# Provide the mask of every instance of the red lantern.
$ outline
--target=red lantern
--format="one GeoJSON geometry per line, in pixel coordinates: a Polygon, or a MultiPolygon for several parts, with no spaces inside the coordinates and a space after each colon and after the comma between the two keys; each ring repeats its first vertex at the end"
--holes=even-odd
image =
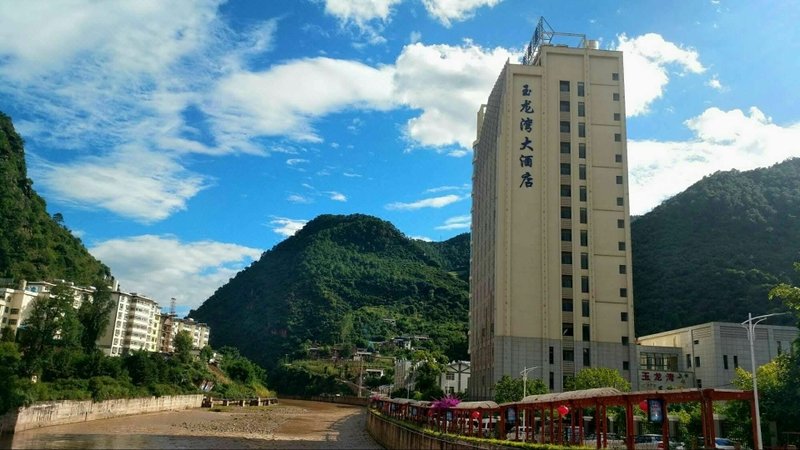
{"type": "Polygon", "coordinates": [[[562,405],[557,408],[559,415],[563,417],[569,413],[569,409],[566,405],[562,405]]]}
{"type": "Polygon", "coordinates": [[[648,404],[646,400],[642,400],[639,404],[640,409],[642,409],[642,411],[647,412],[648,406],[648,404]]]}
{"type": "Polygon", "coordinates": [[[482,414],[478,411],[473,411],[471,414],[471,418],[474,419],[480,419],[481,415],[482,414]]]}

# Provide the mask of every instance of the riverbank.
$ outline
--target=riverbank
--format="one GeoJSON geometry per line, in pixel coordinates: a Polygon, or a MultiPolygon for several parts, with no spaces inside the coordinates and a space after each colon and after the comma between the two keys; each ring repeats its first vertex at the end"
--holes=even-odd
{"type": "Polygon", "coordinates": [[[10,444],[11,448],[56,448],[60,449],[97,448],[211,448],[340,449],[381,449],[365,431],[365,408],[355,406],[296,400],[281,400],[278,405],[263,407],[225,408],[219,412],[201,409],[148,414],[49,427],[16,434],[10,444]]]}

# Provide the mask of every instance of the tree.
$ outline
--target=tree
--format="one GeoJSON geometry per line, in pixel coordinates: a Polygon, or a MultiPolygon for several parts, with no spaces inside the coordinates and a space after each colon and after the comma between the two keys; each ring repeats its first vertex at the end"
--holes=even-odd
{"type": "Polygon", "coordinates": [[[193,341],[191,333],[187,330],[182,330],[177,333],[173,339],[173,347],[178,358],[180,360],[184,362],[191,360],[191,352],[193,348],[193,341]]]}
{"type": "Polygon", "coordinates": [[[81,330],[81,325],[77,318],[74,306],[74,298],[72,289],[65,285],[54,286],[49,296],[40,295],[33,302],[29,316],[18,329],[20,348],[29,374],[41,373],[46,362],[57,348],[74,348],[79,345],[81,330]]]}
{"type": "Polygon", "coordinates": [[[115,305],[111,297],[111,291],[104,281],[100,281],[96,283],[98,287],[91,299],[85,297],[78,311],[78,317],[83,327],[81,338],[81,345],[86,353],[90,353],[96,349],[96,341],[105,330],[108,323],[110,314],[115,305]]]}
{"type": "Polygon", "coordinates": [[[630,391],[631,387],[629,382],[623,378],[617,370],[601,367],[591,367],[580,370],[574,377],[569,379],[565,387],[568,390],[580,390],[607,387],[614,388],[624,392],[630,391]]]}
{"type": "Polygon", "coordinates": [[[494,399],[497,404],[518,401],[523,398],[523,392],[527,395],[543,394],[549,392],[542,379],[527,379],[527,387],[523,390],[523,380],[520,378],[512,378],[508,375],[503,375],[499,381],[495,384],[494,389],[495,394],[494,399]]]}

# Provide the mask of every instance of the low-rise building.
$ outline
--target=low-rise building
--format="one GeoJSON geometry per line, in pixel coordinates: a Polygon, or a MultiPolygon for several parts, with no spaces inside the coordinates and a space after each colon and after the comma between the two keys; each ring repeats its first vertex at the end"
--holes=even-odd
{"type": "Polygon", "coordinates": [[[440,388],[447,394],[461,393],[467,391],[470,374],[470,361],[453,361],[446,366],[444,371],[440,377],[440,388]]]}
{"type": "MultiPolygon", "coordinates": [[[[645,336],[638,338],[638,349],[640,365],[639,382],[639,390],[658,389],[670,387],[731,388],[735,375],[736,368],[740,367],[748,372],[752,372],[750,344],[747,329],[738,323],[710,322],[704,324],[696,325],[645,336]]],[[[792,342],[799,336],[797,327],[759,324],[755,329],[755,337],[753,344],[756,367],[766,364],[782,353],[791,351],[792,342]]]]}
{"type": "Polygon", "coordinates": [[[80,308],[83,301],[91,301],[96,290],[93,286],[85,287],[77,286],[73,283],[62,280],[29,282],[22,280],[17,288],[13,287],[13,280],[5,280],[4,286],[0,288],[0,328],[7,328],[14,332],[26,321],[29,316],[37,298],[49,298],[52,294],[52,289],[58,285],[64,285],[70,288],[73,296],[73,308],[80,308]]]}
{"type": "Polygon", "coordinates": [[[190,318],[181,319],[172,314],[161,314],[159,318],[160,326],[160,330],[158,346],[159,351],[169,353],[174,352],[174,337],[181,331],[185,330],[189,332],[192,337],[193,349],[201,349],[208,345],[210,334],[210,329],[207,324],[203,323],[197,322],[190,318]]]}

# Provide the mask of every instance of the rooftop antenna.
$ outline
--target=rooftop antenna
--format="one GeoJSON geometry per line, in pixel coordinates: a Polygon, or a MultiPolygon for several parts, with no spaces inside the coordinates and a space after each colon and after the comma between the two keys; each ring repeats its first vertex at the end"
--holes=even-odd
{"type": "MultiPolygon", "coordinates": [[[[570,40],[578,40],[576,48],[586,48],[587,42],[586,36],[582,34],[558,32],[553,29],[542,15],[538,22],[530,42],[527,47],[522,60],[522,65],[540,65],[539,57],[541,47],[549,45],[559,45],[554,42],[554,37],[558,37],[557,41],[570,40]]],[[[561,46],[569,46],[567,45],[561,44],[561,46]]]]}

